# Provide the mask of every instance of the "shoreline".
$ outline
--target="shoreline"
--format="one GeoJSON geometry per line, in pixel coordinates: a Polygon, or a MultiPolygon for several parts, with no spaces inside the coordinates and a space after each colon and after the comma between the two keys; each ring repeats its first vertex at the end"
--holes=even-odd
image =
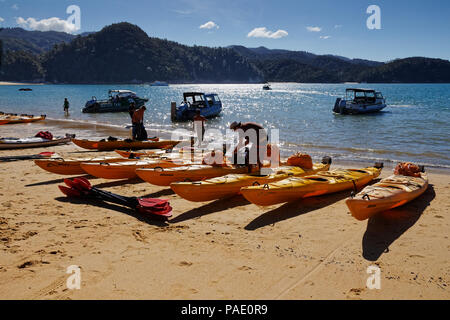
{"type": "MultiPolygon", "coordinates": [[[[7,133],[1,134],[2,130],[0,130],[0,136],[17,136],[14,129],[21,126],[27,130],[20,136],[30,136],[39,131],[47,131],[50,127],[54,127],[51,131],[55,131],[55,135],[64,135],[67,133],[76,134],[78,138],[83,138],[102,139],[111,136],[115,136],[123,138],[128,138],[131,134],[131,128],[127,126],[107,123],[92,122],[87,120],[46,118],[44,121],[23,125],[8,125],[0,127],[7,133]]],[[[394,168],[399,161],[395,160],[379,158],[349,158],[353,154],[349,152],[334,157],[332,153],[315,149],[303,148],[300,145],[296,151],[303,151],[309,153],[315,161],[319,161],[324,156],[330,156],[334,164],[347,166],[352,165],[357,167],[373,165],[376,162],[382,162],[386,168],[394,168]],[[339,159],[344,155],[345,159],[339,159]]],[[[429,172],[441,173],[450,175],[450,166],[440,164],[420,163],[420,165],[424,165],[426,170],[429,172]]],[[[171,139],[171,133],[175,130],[159,129],[153,129],[146,127],[149,136],[157,136],[164,139],[171,139]]],[[[291,148],[281,151],[281,157],[285,158],[294,153],[291,148]]]]}

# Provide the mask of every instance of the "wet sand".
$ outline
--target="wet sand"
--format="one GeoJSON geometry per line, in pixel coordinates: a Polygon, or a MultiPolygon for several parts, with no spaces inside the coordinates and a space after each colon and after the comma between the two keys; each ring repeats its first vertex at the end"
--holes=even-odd
{"type": "MultiPolygon", "coordinates": [[[[450,214],[450,182],[448,173],[433,169],[429,170],[430,186],[423,196],[406,205],[363,222],[356,221],[349,213],[344,201],[348,192],[308,199],[289,204],[260,208],[239,197],[206,203],[192,203],[178,197],[168,188],[157,187],[138,180],[112,181],[88,177],[93,185],[120,194],[169,198],[174,216],[166,222],[152,220],[120,206],[102,203],[68,200],[57,188],[64,177],[43,171],[31,161],[0,163],[0,299],[450,299],[450,214]],[[66,288],[67,268],[73,264],[81,267],[81,290],[70,290],[66,288]],[[367,267],[375,264],[381,268],[381,290],[371,290],[366,287],[367,267]]],[[[0,155],[33,154],[48,150],[70,157],[105,154],[88,152],[70,144],[51,148],[14,151],[0,151],[0,155]]],[[[11,136],[14,132],[33,133],[49,126],[42,123],[32,125],[0,126],[0,136],[11,136]]],[[[116,135],[100,128],[94,135],[116,135]]],[[[387,176],[393,171],[386,167],[381,177],[387,176]]],[[[54,134],[66,132],[69,128],[60,128],[61,132],[51,130],[54,134]]],[[[349,164],[333,164],[332,168],[349,166],[349,164]]]]}

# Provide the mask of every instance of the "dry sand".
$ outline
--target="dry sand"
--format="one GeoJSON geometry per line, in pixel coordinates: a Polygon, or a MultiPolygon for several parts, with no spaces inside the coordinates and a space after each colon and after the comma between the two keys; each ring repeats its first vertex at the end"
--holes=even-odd
{"type": "MultiPolygon", "coordinates": [[[[173,216],[168,222],[154,221],[117,205],[68,200],[57,188],[64,177],[45,172],[30,161],[0,163],[0,299],[450,299],[450,276],[449,205],[450,189],[449,176],[444,172],[429,172],[430,186],[424,195],[407,205],[361,223],[350,216],[344,201],[349,192],[309,199],[286,205],[260,208],[239,197],[207,203],[192,203],[179,198],[168,188],[156,187],[141,181],[109,181],[91,178],[93,185],[121,194],[168,198],[173,208],[173,216]],[[80,290],[70,290],[66,288],[67,266],[80,265],[82,281],[80,290]],[[366,289],[367,267],[375,264],[381,268],[381,290],[366,289]]],[[[91,154],[71,145],[48,148],[65,156],[85,156],[91,154]]],[[[0,151],[0,156],[39,153],[41,148],[16,151],[0,151]]],[[[2,126],[0,136],[11,135],[11,127],[2,126]]],[[[20,127],[32,131],[38,124],[20,127]]],[[[392,170],[384,169],[382,177],[388,176],[392,170]]]]}

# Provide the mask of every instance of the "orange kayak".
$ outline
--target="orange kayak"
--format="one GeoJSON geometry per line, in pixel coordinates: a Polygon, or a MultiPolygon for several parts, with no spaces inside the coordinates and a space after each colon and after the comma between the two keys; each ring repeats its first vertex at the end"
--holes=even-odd
{"type": "Polygon", "coordinates": [[[154,159],[147,159],[145,160],[139,160],[129,161],[114,163],[82,163],[81,168],[87,173],[99,178],[110,179],[130,179],[137,178],[136,169],[143,168],[155,168],[159,169],[190,165],[193,163],[185,161],[181,161],[154,159]]]}
{"type": "Polygon", "coordinates": [[[241,189],[241,192],[247,200],[257,205],[266,206],[282,203],[295,201],[302,198],[312,197],[348,190],[357,189],[364,186],[380,175],[383,166],[371,167],[361,169],[338,169],[320,172],[316,174],[303,177],[293,177],[282,180],[278,182],[257,186],[246,187],[241,189]]]}
{"type": "Polygon", "coordinates": [[[379,182],[373,185],[365,187],[362,191],[352,198],[347,198],[346,203],[352,214],[357,220],[366,220],[378,213],[392,209],[403,205],[413,200],[423,194],[426,190],[428,186],[428,177],[426,173],[421,173],[419,177],[415,177],[399,175],[393,175],[387,178],[383,179],[379,182]]]}
{"type": "Polygon", "coordinates": [[[5,116],[0,116],[0,125],[7,124],[8,124],[29,123],[44,120],[46,117],[46,115],[37,116],[29,115],[16,116],[14,115],[7,115],[5,116]]]}
{"type": "Polygon", "coordinates": [[[117,149],[133,150],[144,149],[159,149],[165,147],[170,147],[174,146],[181,141],[165,140],[160,140],[156,139],[154,140],[140,141],[128,140],[104,141],[88,140],[72,139],[73,143],[82,148],[90,150],[109,151],[113,151],[117,149]]]}
{"type": "Polygon", "coordinates": [[[85,174],[85,171],[81,167],[81,163],[86,163],[101,162],[105,163],[122,162],[129,160],[121,157],[109,157],[107,156],[105,157],[90,158],[72,159],[53,158],[47,159],[43,159],[35,160],[35,164],[41,168],[49,172],[62,175],[70,175],[85,174]]]}

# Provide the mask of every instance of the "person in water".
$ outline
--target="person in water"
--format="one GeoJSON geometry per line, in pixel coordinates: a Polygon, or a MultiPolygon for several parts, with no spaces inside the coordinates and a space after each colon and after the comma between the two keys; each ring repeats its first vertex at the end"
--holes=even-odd
{"type": "Polygon", "coordinates": [[[146,109],[145,105],[137,109],[134,109],[134,111],[132,115],[133,133],[133,140],[138,140],[140,141],[147,140],[148,136],[144,126],[144,113],[146,109]]]}
{"type": "Polygon", "coordinates": [[[252,122],[240,123],[242,122],[234,122],[229,126],[233,131],[237,131],[239,135],[239,141],[234,151],[234,163],[237,164],[237,158],[238,150],[245,146],[250,144],[248,156],[247,154],[246,159],[246,164],[250,165],[251,156],[256,150],[256,163],[260,169],[262,166],[262,160],[260,154],[260,148],[267,148],[267,132],[264,127],[259,124],[252,122]]]}
{"type": "Polygon", "coordinates": [[[198,140],[198,144],[200,145],[203,141],[205,130],[205,126],[206,118],[201,115],[201,112],[198,108],[196,111],[196,114],[193,119],[194,121],[193,125],[194,127],[194,132],[196,133],[198,140]]]}
{"type": "Polygon", "coordinates": [[[69,114],[69,105],[70,105],[68,100],[66,97],[64,100],[64,108],[65,116],[68,116],[69,114]]]}

